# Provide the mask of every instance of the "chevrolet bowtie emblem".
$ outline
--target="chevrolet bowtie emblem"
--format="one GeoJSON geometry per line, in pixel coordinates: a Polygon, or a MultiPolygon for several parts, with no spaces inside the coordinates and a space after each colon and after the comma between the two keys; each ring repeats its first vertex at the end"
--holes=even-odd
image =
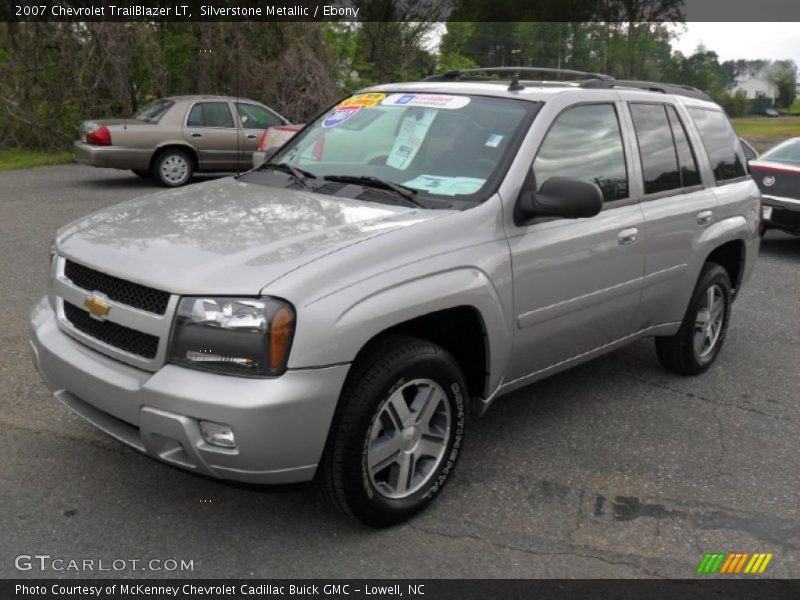
{"type": "Polygon", "coordinates": [[[88,310],[93,317],[101,319],[109,313],[111,306],[99,293],[94,293],[87,297],[84,303],[84,307],[88,310]]]}

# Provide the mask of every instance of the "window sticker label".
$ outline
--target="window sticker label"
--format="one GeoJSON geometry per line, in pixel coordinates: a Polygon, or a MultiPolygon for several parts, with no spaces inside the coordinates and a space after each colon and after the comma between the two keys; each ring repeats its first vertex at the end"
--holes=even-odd
{"type": "Polygon", "coordinates": [[[421,107],[445,109],[459,109],[467,106],[470,102],[470,98],[462,96],[456,96],[436,94],[392,94],[382,100],[381,104],[385,106],[404,106],[421,107]]]}
{"type": "Polygon", "coordinates": [[[497,134],[490,134],[485,144],[485,146],[493,148],[497,148],[503,140],[505,136],[497,134]]]}
{"type": "Polygon", "coordinates": [[[410,116],[403,118],[398,135],[386,162],[387,165],[400,170],[405,170],[414,158],[426,135],[437,113],[437,110],[425,110],[420,117],[410,116]]]}
{"type": "Polygon", "coordinates": [[[362,107],[360,106],[340,106],[331,111],[325,118],[322,123],[322,128],[329,128],[334,127],[348,120],[357,114],[362,107]]]}
{"type": "Polygon", "coordinates": [[[375,106],[383,100],[387,96],[382,93],[366,93],[364,94],[358,94],[346,99],[339,104],[336,109],[349,106],[357,106],[365,108],[370,108],[375,106]]]}
{"type": "Polygon", "coordinates": [[[485,179],[466,177],[453,177],[430,175],[421,175],[404,183],[406,186],[427,191],[434,194],[451,196],[471,194],[480,189],[485,182],[485,179]]]}

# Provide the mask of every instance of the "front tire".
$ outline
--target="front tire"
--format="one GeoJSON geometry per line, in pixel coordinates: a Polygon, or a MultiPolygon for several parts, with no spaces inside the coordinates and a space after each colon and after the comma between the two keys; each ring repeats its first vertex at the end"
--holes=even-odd
{"type": "Polygon", "coordinates": [[[324,496],[344,514],[372,527],[386,527],[402,522],[426,507],[440,492],[453,470],[462,449],[467,409],[467,390],[463,375],[455,359],[441,347],[421,339],[404,336],[388,336],[371,345],[353,366],[344,388],[317,476],[317,482],[324,496]]]}
{"type": "Polygon", "coordinates": [[[132,169],[132,172],[139,177],[145,179],[151,178],[151,174],[150,170],[149,170],[132,169]]]}
{"type": "Polygon", "coordinates": [[[193,159],[186,151],[174,149],[176,150],[165,150],[156,159],[153,170],[153,175],[157,182],[167,187],[179,187],[188,183],[192,176],[194,169],[193,159]]]}
{"type": "Polygon", "coordinates": [[[713,363],[721,350],[728,328],[732,298],[731,283],[727,271],[722,267],[714,263],[706,263],[702,270],[679,331],[675,336],[654,338],[658,359],[664,368],[683,375],[697,375],[707,370],[713,363]]]}

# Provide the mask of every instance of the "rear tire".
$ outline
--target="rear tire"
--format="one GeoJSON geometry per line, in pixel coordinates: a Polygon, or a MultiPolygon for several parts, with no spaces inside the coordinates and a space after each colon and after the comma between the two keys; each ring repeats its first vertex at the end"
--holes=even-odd
{"type": "Polygon", "coordinates": [[[454,358],[439,346],[418,338],[391,335],[374,342],[353,366],[343,390],[316,478],[317,484],[325,498],[344,514],[372,527],[386,527],[402,522],[426,507],[440,492],[454,468],[462,447],[466,418],[467,389],[463,375],[454,358]]]}
{"type": "Polygon", "coordinates": [[[664,368],[683,375],[697,375],[707,370],[713,363],[721,350],[729,324],[732,296],[730,279],[726,270],[715,263],[706,263],[702,270],[679,331],[674,336],[654,338],[658,359],[664,368]]]}
{"type": "Polygon", "coordinates": [[[151,173],[150,170],[146,170],[132,169],[132,172],[139,177],[142,178],[146,179],[151,177],[151,173]]]}
{"type": "Polygon", "coordinates": [[[166,149],[156,158],[153,169],[153,175],[157,182],[167,187],[179,187],[187,184],[191,179],[194,169],[194,164],[192,158],[187,151],[176,149],[166,149]]]}

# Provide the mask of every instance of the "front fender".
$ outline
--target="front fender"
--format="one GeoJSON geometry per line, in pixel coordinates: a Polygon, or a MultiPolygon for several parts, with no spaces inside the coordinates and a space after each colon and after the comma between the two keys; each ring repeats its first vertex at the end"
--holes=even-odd
{"type": "Polygon", "coordinates": [[[396,325],[433,312],[464,306],[474,308],[482,319],[486,337],[489,371],[488,390],[494,389],[508,360],[511,347],[511,332],[504,308],[506,295],[499,292],[492,280],[484,271],[475,267],[457,267],[391,282],[385,276],[364,282],[318,300],[298,310],[298,326],[290,358],[290,368],[302,368],[352,362],[367,342],[377,335],[396,325]]]}

